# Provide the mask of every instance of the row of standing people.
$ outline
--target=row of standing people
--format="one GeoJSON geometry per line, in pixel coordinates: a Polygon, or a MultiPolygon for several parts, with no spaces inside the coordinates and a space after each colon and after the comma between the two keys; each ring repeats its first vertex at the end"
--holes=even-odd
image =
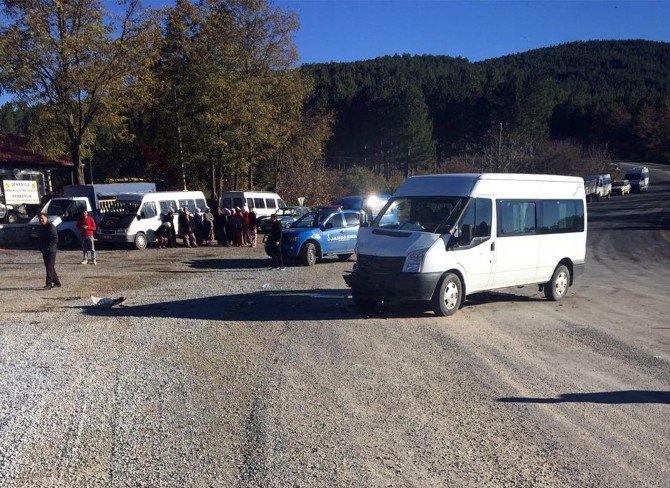
{"type": "Polygon", "coordinates": [[[178,212],[179,235],[176,234],[174,218],[176,214],[171,210],[161,216],[162,223],[156,233],[160,248],[167,247],[176,247],[176,238],[180,237],[186,247],[197,247],[203,245],[211,245],[215,242],[223,246],[256,246],[258,226],[258,220],[254,210],[249,210],[245,205],[244,209],[238,207],[233,210],[217,207],[214,213],[207,207],[203,214],[196,213],[192,214],[186,207],[178,212]]]}

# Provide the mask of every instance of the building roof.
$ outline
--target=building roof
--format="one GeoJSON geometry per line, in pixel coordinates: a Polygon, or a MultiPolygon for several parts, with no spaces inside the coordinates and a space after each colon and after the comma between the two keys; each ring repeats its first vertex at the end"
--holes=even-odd
{"type": "Polygon", "coordinates": [[[0,166],[28,167],[47,168],[73,168],[73,162],[66,158],[52,158],[42,154],[32,151],[29,147],[29,142],[27,137],[13,134],[0,134],[0,166]]]}

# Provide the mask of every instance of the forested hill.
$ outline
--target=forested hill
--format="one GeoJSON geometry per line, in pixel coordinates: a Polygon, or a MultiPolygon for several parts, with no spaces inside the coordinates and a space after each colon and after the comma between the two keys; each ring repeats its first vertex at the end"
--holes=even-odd
{"type": "Polygon", "coordinates": [[[445,56],[388,56],[367,61],[304,65],[301,70],[315,77],[314,104],[333,111],[337,117],[332,138],[325,151],[328,163],[409,159],[417,166],[432,159],[442,160],[468,151],[485,152],[502,122],[505,145],[519,144],[524,141],[570,140],[586,147],[605,146],[617,156],[670,161],[670,43],[636,40],[575,42],[473,63],[465,59],[445,56]]]}

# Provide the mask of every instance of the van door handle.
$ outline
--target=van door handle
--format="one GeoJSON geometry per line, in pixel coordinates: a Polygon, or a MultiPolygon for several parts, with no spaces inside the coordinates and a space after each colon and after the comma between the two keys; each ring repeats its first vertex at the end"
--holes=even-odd
{"type": "Polygon", "coordinates": [[[490,246],[491,251],[494,251],[495,249],[495,241],[493,241],[490,246]]]}

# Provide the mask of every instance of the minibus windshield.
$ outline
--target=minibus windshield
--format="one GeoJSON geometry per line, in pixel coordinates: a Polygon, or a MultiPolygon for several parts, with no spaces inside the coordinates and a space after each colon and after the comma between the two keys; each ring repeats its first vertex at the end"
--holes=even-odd
{"type": "Polygon", "coordinates": [[[440,234],[448,233],[455,223],[462,211],[468,198],[464,197],[432,196],[413,196],[409,197],[392,197],[372,223],[372,227],[397,230],[426,232],[440,234]]]}
{"type": "Polygon", "coordinates": [[[43,209],[42,212],[49,216],[63,216],[72,204],[72,200],[64,199],[51,199],[43,209]]]}
{"type": "Polygon", "coordinates": [[[108,214],[121,215],[136,215],[140,206],[141,201],[136,201],[116,200],[107,211],[108,214]]]}

